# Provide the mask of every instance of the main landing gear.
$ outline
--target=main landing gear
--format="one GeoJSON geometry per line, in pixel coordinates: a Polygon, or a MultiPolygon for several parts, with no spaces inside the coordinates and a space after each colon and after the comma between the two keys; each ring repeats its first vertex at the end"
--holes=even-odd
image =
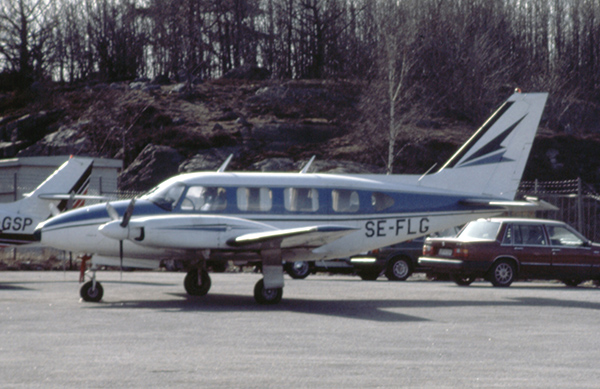
{"type": "MultiPolygon", "coordinates": [[[[184,287],[187,293],[192,296],[203,296],[207,294],[211,286],[211,279],[208,273],[205,269],[192,269],[187,274],[184,280],[184,287]]],[[[276,304],[281,301],[283,293],[283,288],[275,288],[267,289],[265,288],[263,278],[256,283],[254,290],[254,299],[260,304],[267,305],[276,304]]]]}
{"type": "MultiPolygon", "coordinates": [[[[211,279],[206,269],[201,268],[199,269],[193,269],[188,272],[184,280],[184,287],[187,293],[192,296],[203,296],[207,294],[211,287],[211,279]]],[[[269,288],[265,288],[264,283],[264,279],[260,279],[255,285],[254,290],[254,297],[257,303],[265,305],[269,305],[278,304],[282,299],[283,291],[283,287],[269,288]]],[[[99,302],[103,296],[103,288],[100,282],[96,281],[96,268],[92,267],[90,270],[92,273],[91,280],[83,284],[80,289],[80,295],[83,300],[87,302],[99,302]]]]}

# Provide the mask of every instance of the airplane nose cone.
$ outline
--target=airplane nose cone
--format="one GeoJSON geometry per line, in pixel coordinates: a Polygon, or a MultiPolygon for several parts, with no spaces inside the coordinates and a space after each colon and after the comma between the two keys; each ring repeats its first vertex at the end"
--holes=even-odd
{"type": "Polygon", "coordinates": [[[103,225],[101,225],[98,229],[100,233],[107,237],[118,240],[124,240],[128,238],[129,233],[128,228],[121,227],[121,222],[118,220],[110,222],[103,225]]]}

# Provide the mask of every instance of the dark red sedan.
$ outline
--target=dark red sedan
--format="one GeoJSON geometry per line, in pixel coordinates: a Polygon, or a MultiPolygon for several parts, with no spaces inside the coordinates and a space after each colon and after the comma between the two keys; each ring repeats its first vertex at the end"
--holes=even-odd
{"type": "Polygon", "coordinates": [[[493,218],[469,222],[455,238],[427,238],[423,247],[423,256],[419,258],[419,265],[430,268],[433,273],[448,273],[457,284],[465,286],[469,285],[477,278],[484,278],[490,281],[494,286],[507,287],[516,279],[557,279],[569,286],[575,286],[587,280],[600,280],[600,244],[591,242],[567,224],[558,221],[535,219],[493,218]]]}

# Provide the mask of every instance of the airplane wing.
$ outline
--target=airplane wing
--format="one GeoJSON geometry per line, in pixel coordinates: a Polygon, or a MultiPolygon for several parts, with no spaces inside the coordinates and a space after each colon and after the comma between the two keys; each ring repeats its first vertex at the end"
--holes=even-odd
{"type": "Polygon", "coordinates": [[[254,233],[245,234],[231,239],[227,241],[228,246],[241,247],[255,244],[259,244],[276,241],[280,241],[280,248],[295,248],[302,247],[306,248],[315,247],[319,247],[336,240],[355,231],[357,229],[343,226],[326,226],[315,226],[254,233]]]}

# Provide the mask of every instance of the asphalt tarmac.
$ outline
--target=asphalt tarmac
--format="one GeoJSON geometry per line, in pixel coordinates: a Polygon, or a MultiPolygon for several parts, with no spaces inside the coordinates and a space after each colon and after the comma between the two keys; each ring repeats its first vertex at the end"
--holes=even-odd
{"type": "Polygon", "coordinates": [[[60,387],[80,388],[131,387],[271,388],[474,387],[598,387],[600,380],[600,289],[592,287],[567,288],[557,282],[518,282],[509,288],[495,288],[486,282],[477,282],[469,287],[458,287],[452,283],[411,280],[404,282],[362,282],[358,277],[319,275],[300,280],[287,279],[282,302],[274,307],[255,304],[251,291],[260,274],[211,274],[213,287],[207,297],[188,297],[182,288],[184,273],[148,272],[123,273],[124,284],[119,282],[119,272],[98,272],[105,291],[102,303],[80,302],[77,272],[0,272],[0,384],[1,388],[60,387]]]}

